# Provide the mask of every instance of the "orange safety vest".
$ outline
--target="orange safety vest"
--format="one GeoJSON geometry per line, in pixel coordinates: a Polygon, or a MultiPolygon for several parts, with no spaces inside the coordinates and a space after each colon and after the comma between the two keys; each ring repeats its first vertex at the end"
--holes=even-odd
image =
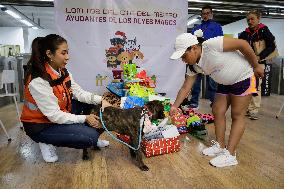
{"type": "MultiPolygon", "coordinates": [[[[61,70],[62,76],[60,77],[54,73],[54,72],[46,62],[45,67],[45,68],[47,72],[50,76],[51,80],[50,84],[53,89],[54,96],[55,95],[58,99],[58,104],[61,110],[65,112],[71,112],[71,103],[72,95],[71,84],[71,80],[68,72],[65,68],[61,70]]],[[[28,88],[29,84],[31,80],[31,76],[29,76],[30,78],[26,85],[25,84],[24,93],[24,103],[23,110],[21,116],[21,122],[40,123],[51,123],[51,121],[41,112],[37,106],[35,101],[30,92],[28,88]]]]}

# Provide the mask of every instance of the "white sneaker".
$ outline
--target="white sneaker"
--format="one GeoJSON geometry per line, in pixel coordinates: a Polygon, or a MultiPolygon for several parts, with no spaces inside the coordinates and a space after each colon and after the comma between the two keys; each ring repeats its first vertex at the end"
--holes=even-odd
{"type": "Polygon", "coordinates": [[[222,149],[219,144],[219,143],[213,140],[211,142],[213,145],[210,147],[203,149],[202,154],[208,156],[216,156],[222,153],[225,149],[225,148],[222,149]]]}
{"type": "Polygon", "coordinates": [[[55,162],[58,160],[58,157],[56,153],[56,148],[52,145],[51,144],[39,143],[40,151],[41,149],[42,156],[45,161],[50,163],[55,162]]]}
{"type": "Polygon", "coordinates": [[[236,165],[238,164],[238,162],[236,158],[236,155],[231,155],[229,151],[225,149],[222,154],[210,160],[210,164],[216,167],[224,167],[236,165]]]}
{"type": "Polygon", "coordinates": [[[97,147],[103,148],[109,146],[109,141],[105,140],[102,140],[98,139],[97,143],[97,147]]]}

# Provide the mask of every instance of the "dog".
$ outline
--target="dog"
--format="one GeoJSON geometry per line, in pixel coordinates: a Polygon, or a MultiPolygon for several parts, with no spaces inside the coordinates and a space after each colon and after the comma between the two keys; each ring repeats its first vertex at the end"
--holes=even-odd
{"type": "MultiPolygon", "coordinates": [[[[129,109],[121,109],[119,105],[120,99],[119,97],[111,93],[106,93],[108,94],[103,95],[103,102],[105,101],[114,106],[103,107],[103,112],[102,119],[107,129],[111,131],[114,131],[120,134],[127,135],[130,137],[130,145],[135,148],[137,148],[139,141],[140,121],[143,112],[148,113],[150,120],[160,119],[164,119],[164,108],[163,103],[157,100],[146,103],[144,107],[136,107],[129,109]]],[[[142,159],[142,154],[141,147],[137,150],[130,149],[130,154],[133,159],[135,164],[143,171],[148,171],[149,169],[144,163],[142,159]]],[[[95,106],[90,113],[94,114],[99,116],[100,106],[95,106]]],[[[83,155],[87,154],[87,150],[83,151],[83,155]]],[[[104,103],[101,104],[104,106],[104,103]]]]}

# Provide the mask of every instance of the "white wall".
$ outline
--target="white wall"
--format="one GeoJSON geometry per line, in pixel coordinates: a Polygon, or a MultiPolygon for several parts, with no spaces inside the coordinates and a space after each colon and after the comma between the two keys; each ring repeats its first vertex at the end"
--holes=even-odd
{"type": "Polygon", "coordinates": [[[54,30],[46,29],[38,29],[36,30],[31,28],[29,29],[28,30],[28,40],[27,44],[28,42],[27,47],[29,48],[26,48],[26,53],[29,53],[31,49],[31,45],[33,40],[37,37],[43,37],[49,34],[58,34],[58,32],[54,30]]]}
{"type": "Polygon", "coordinates": [[[39,37],[43,37],[49,34],[55,33],[58,34],[58,32],[54,30],[46,29],[41,29],[35,30],[31,28],[29,29],[24,29],[21,27],[0,27],[0,44],[11,45],[20,45],[20,52],[23,53],[30,53],[31,44],[34,38],[39,37]]]}
{"type": "MultiPolygon", "coordinates": [[[[284,27],[284,20],[282,19],[274,19],[262,18],[260,22],[266,25],[267,25],[272,34],[275,36],[276,40],[276,42],[279,53],[280,56],[284,56],[284,33],[283,35],[284,27]]],[[[247,19],[244,19],[239,21],[223,26],[223,28],[222,26],[224,34],[234,34],[234,37],[238,38],[238,33],[240,33],[245,30],[248,26],[246,20],[247,19]]]]}
{"type": "Polygon", "coordinates": [[[23,53],[25,52],[24,47],[23,29],[20,27],[0,27],[0,44],[9,45],[20,45],[20,52],[23,53]]]}

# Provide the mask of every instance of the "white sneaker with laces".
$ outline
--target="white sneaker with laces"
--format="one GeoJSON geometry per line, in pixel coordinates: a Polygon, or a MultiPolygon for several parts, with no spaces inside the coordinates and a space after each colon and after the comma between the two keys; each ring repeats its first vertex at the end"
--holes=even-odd
{"type": "Polygon", "coordinates": [[[98,139],[97,143],[97,147],[103,148],[109,146],[109,141],[105,140],[98,139]]]}
{"type": "Polygon", "coordinates": [[[230,152],[229,151],[225,149],[223,152],[223,153],[216,157],[210,160],[210,164],[216,167],[224,167],[236,165],[238,164],[238,162],[236,158],[236,153],[234,156],[230,154],[230,152]]]}
{"type": "Polygon", "coordinates": [[[56,153],[56,149],[55,146],[51,145],[52,144],[39,143],[40,151],[41,149],[42,156],[45,161],[50,163],[55,162],[58,160],[58,157],[56,153]]]}
{"type": "Polygon", "coordinates": [[[212,146],[207,148],[203,149],[202,154],[208,156],[216,156],[222,153],[225,149],[225,148],[222,149],[217,141],[212,140],[212,142],[211,140],[212,146]]]}

